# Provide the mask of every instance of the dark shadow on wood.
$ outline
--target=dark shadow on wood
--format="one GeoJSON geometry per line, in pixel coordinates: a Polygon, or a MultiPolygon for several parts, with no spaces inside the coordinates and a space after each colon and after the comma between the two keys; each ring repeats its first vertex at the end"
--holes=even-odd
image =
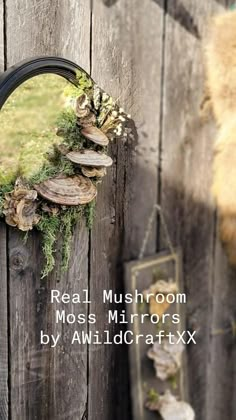
{"type": "Polygon", "coordinates": [[[187,370],[190,401],[196,413],[196,419],[211,419],[218,420],[222,418],[229,420],[234,419],[233,403],[235,390],[235,375],[234,371],[235,349],[235,341],[230,326],[236,315],[235,306],[236,292],[235,271],[228,266],[227,259],[219,241],[218,234],[213,238],[211,226],[214,216],[214,209],[208,206],[203,202],[197,200],[193,193],[186,191],[185,185],[174,185],[173,181],[164,177],[163,181],[165,198],[164,202],[168,204],[165,216],[172,240],[175,246],[179,246],[183,249],[184,267],[184,276],[185,290],[187,294],[187,330],[196,330],[197,345],[188,345],[187,350],[187,370]],[[218,330],[224,330],[224,333],[214,334],[218,330]],[[212,253],[212,257],[209,257],[209,249],[212,253]],[[212,277],[212,290],[210,285],[212,277]]]}
{"type": "MultiPolygon", "coordinates": [[[[197,25],[194,21],[194,19],[189,12],[182,3],[178,0],[169,0],[169,2],[165,0],[152,0],[156,3],[163,9],[175,20],[197,39],[201,39],[200,34],[197,25]]],[[[103,0],[104,6],[105,4],[108,8],[116,4],[118,0],[103,0]]],[[[220,2],[225,0],[218,0],[220,2]]]]}
{"type": "MultiPolygon", "coordinates": [[[[107,319],[107,309],[121,311],[126,308],[123,304],[109,303],[101,305],[101,301],[98,297],[99,290],[110,289],[119,294],[123,294],[125,289],[123,279],[123,266],[124,260],[130,260],[130,248],[126,247],[124,242],[128,240],[129,232],[129,225],[125,215],[132,213],[131,189],[135,180],[134,176],[133,161],[131,157],[137,143],[137,133],[133,121],[129,120],[128,127],[131,131],[125,143],[118,139],[110,145],[109,153],[114,160],[114,164],[99,191],[97,201],[95,222],[92,230],[91,241],[93,245],[90,263],[90,313],[95,313],[97,320],[96,325],[90,325],[90,332],[109,330],[112,335],[125,330],[126,324],[108,324],[107,319]]],[[[102,346],[93,345],[89,346],[89,388],[88,392],[89,396],[88,415],[89,420],[96,418],[101,419],[128,420],[132,418],[131,409],[128,357],[128,346],[111,344],[102,346]]]]}
{"type": "MultiPolygon", "coordinates": [[[[235,411],[233,404],[235,389],[235,340],[230,329],[231,321],[236,319],[235,303],[236,291],[235,273],[228,267],[227,260],[217,236],[214,236],[215,210],[203,201],[199,200],[193,192],[188,190],[188,183],[174,182],[163,173],[162,178],[162,202],[164,214],[174,246],[182,248],[184,260],[184,287],[187,294],[187,329],[191,331],[197,330],[197,345],[188,345],[187,350],[187,381],[189,385],[189,392],[190,402],[196,413],[196,419],[211,419],[218,420],[222,418],[233,420],[235,411]],[[226,329],[227,333],[213,336],[212,331],[226,329]]],[[[134,229],[131,222],[130,234],[120,229],[117,240],[120,245],[120,252],[123,256],[122,260],[129,260],[137,257],[132,254],[134,229]]],[[[134,168],[129,167],[128,162],[124,165],[126,169],[126,189],[119,183],[118,188],[118,197],[122,194],[127,197],[126,190],[127,186],[129,190],[134,182],[134,168]]],[[[149,168],[143,167],[143,177],[152,179],[153,175],[149,168]]],[[[145,193],[139,200],[137,208],[145,205],[145,193]]],[[[121,357],[116,348],[117,354],[116,363],[120,371],[121,357]]],[[[120,261],[117,268],[122,279],[122,269],[120,261]]],[[[116,283],[119,291],[123,290],[123,284],[116,283]]],[[[147,220],[140,220],[140,224],[146,224],[147,220]]],[[[128,226],[127,223],[122,222],[120,226],[128,226]]],[[[134,191],[133,197],[137,199],[137,195],[134,191]]],[[[114,267],[114,260],[109,263],[114,267]]],[[[120,172],[118,178],[123,179],[120,172]]],[[[128,209],[132,208],[128,202],[128,209]]],[[[128,220],[132,220],[131,214],[128,220]]],[[[118,384],[122,384],[118,378],[118,384]]],[[[111,238],[111,248],[113,238],[111,238]]]]}
{"type": "Polygon", "coordinates": [[[104,5],[107,5],[105,6],[110,7],[116,4],[118,0],[103,0],[104,5]]]}
{"type": "Polygon", "coordinates": [[[225,7],[230,7],[235,4],[235,0],[215,0],[216,2],[217,3],[225,7]]]}
{"type": "MultiPolygon", "coordinates": [[[[236,9],[236,4],[235,0],[226,0],[227,6],[229,8],[231,8],[233,5],[236,9]]],[[[221,3],[221,0],[216,0],[220,3],[221,3]]],[[[222,4],[223,2],[223,0],[222,0],[222,4]]]]}
{"type": "Polygon", "coordinates": [[[200,39],[202,39],[201,38],[198,27],[193,17],[183,4],[178,0],[170,0],[167,4],[167,8],[166,6],[166,2],[162,0],[152,0],[162,8],[167,10],[164,11],[167,13],[176,21],[187,31],[192,34],[195,38],[200,39]]]}
{"type": "MultiPolygon", "coordinates": [[[[66,341],[55,350],[41,347],[38,341],[38,330],[44,329],[53,334],[59,327],[55,325],[52,308],[48,307],[48,291],[53,288],[77,292],[87,287],[87,232],[77,228],[75,235],[74,250],[66,283],[63,277],[59,279],[59,273],[53,273],[47,281],[40,281],[41,243],[36,234],[30,235],[28,245],[22,246],[22,238],[11,229],[10,239],[11,289],[11,341],[13,350],[11,367],[13,376],[12,401],[15,413],[23,400],[25,412],[29,408],[35,420],[45,418],[51,419],[58,418],[59,412],[68,419],[73,419],[75,413],[82,412],[86,406],[87,388],[87,356],[86,349],[74,351],[66,341]],[[76,252],[76,243],[82,244],[84,248],[81,253],[76,252]],[[73,386],[70,392],[65,392],[73,379],[73,386]],[[31,339],[23,346],[28,335],[31,339]],[[19,328],[16,319],[22,320],[19,328]]],[[[236,294],[235,276],[229,269],[218,243],[218,253],[208,259],[209,249],[214,250],[211,225],[214,215],[214,210],[196,199],[195,195],[187,191],[185,184],[176,184],[163,175],[164,197],[168,207],[164,208],[167,223],[173,243],[183,249],[185,290],[187,294],[188,329],[197,331],[197,346],[191,345],[187,347],[189,388],[190,400],[198,419],[208,418],[202,416],[210,396],[213,406],[217,404],[219,415],[214,420],[222,419],[233,420],[232,411],[235,389],[235,341],[230,329],[230,321],[236,318],[235,304],[236,294]],[[229,333],[215,336],[210,335],[212,329],[229,329],[229,333]],[[209,286],[210,278],[214,273],[213,295],[209,286]],[[199,398],[200,390],[204,397],[199,398]],[[209,352],[203,353],[207,347],[209,352]],[[228,269],[229,275],[225,276],[228,269]]],[[[126,143],[113,143],[112,148],[115,161],[124,163],[117,166],[116,210],[113,234],[107,240],[109,276],[109,286],[118,294],[124,292],[123,275],[123,262],[133,258],[132,236],[134,235],[132,224],[133,200],[135,195],[130,192],[135,183],[134,174],[134,162],[130,159],[131,153],[137,142],[137,133],[133,126],[133,133],[126,143]]],[[[104,400],[100,393],[91,394],[95,404],[101,398],[103,410],[110,414],[103,419],[132,419],[129,394],[128,347],[123,346],[113,346],[112,353],[104,345],[93,358],[92,380],[97,389],[109,386],[111,401],[104,400]]],[[[100,312],[100,325],[104,330],[104,318],[107,310],[97,302],[96,310],[100,312]]],[[[97,289],[104,286],[98,273],[94,279],[93,293],[97,295],[97,289]]],[[[143,176],[147,175],[151,180],[152,174],[147,166],[143,171],[143,176]]],[[[62,327],[62,333],[66,334],[75,328],[67,326],[62,327]]],[[[139,201],[139,206],[145,205],[144,193],[139,201]]],[[[119,332],[122,326],[116,325],[112,332],[119,332]]],[[[124,309],[124,306],[115,306],[109,309],[124,309]]],[[[89,420],[94,419],[93,412],[88,416],[89,420]]],[[[73,312],[73,308],[69,306],[68,313],[73,312]]],[[[140,220],[140,224],[146,224],[146,220],[140,220]]],[[[83,312],[87,313],[88,308],[83,308],[83,312]]],[[[112,198],[106,197],[108,204],[112,198]]],[[[98,268],[101,260],[97,260],[98,268]]]]}

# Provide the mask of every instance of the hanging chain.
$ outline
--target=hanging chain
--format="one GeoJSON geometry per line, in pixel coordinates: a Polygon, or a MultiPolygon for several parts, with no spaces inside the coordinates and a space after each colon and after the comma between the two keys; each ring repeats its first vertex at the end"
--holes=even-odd
{"type": "Polygon", "coordinates": [[[146,250],[148,241],[155,218],[157,212],[159,214],[160,218],[161,225],[163,228],[164,233],[167,245],[172,255],[176,254],[175,253],[174,247],[171,240],[167,225],[161,206],[157,204],[156,203],[153,207],[151,214],[148,221],[142,244],[139,255],[139,259],[142,259],[146,250]]]}
{"type": "MultiPolygon", "coordinates": [[[[156,203],[153,207],[150,217],[149,217],[144,237],[140,251],[139,255],[139,259],[142,259],[146,250],[148,241],[151,231],[155,218],[156,213],[158,213],[160,217],[161,227],[162,225],[167,245],[171,253],[171,255],[175,255],[175,252],[173,244],[171,240],[167,225],[161,206],[157,204],[156,203]]],[[[212,336],[217,336],[226,334],[231,333],[233,337],[236,337],[236,322],[233,318],[230,321],[230,326],[226,328],[218,329],[213,329],[211,333],[212,336]]]]}

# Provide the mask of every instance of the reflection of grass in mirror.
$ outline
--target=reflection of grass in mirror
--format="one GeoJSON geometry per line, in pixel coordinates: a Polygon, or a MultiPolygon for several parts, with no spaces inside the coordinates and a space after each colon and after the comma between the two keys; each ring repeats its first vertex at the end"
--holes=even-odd
{"type": "Polygon", "coordinates": [[[67,82],[59,76],[47,74],[35,77],[27,81],[18,88],[10,97],[4,106],[0,113],[1,134],[0,149],[0,185],[8,184],[18,175],[28,178],[33,176],[42,166],[46,159],[45,154],[53,143],[60,141],[55,132],[55,123],[63,105],[63,98],[62,94],[67,82]]]}

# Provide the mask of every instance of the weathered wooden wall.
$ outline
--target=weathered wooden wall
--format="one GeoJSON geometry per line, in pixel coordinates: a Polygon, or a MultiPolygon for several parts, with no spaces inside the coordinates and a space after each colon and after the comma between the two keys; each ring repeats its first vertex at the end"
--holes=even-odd
{"type": "MultiPolygon", "coordinates": [[[[21,235],[0,224],[0,420],[27,420],[37,419],[92,420],[131,419],[126,348],[110,346],[96,348],[84,346],[75,351],[66,341],[55,349],[42,350],[39,344],[38,335],[40,329],[56,330],[52,309],[48,302],[50,289],[57,287],[62,291],[79,292],[89,287],[92,304],[79,307],[84,313],[95,312],[98,316],[97,329],[107,327],[106,310],[96,300],[97,288],[110,288],[123,291],[122,262],[138,257],[148,217],[154,204],[160,202],[167,219],[174,245],[182,245],[184,257],[184,280],[188,298],[188,327],[198,330],[198,345],[188,349],[188,370],[190,389],[190,399],[199,420],[234,420],[236,413],[235,394],[235,353],[232,335],[212,336],[211,331],[228,325],[235,315],[236,284],[229,270],[216,234],[216,217],[210,194],[212,149],[215,132],[212,123],[202,121],[198,113],[203,93],[203,67],[201,41],[204,36],[209,15],[226,7],[226,1],[203,0],[83,0],[0,0],[0,64],[1,70],[25,58],[40,55],[58,55],[71,59],[86,69],[98,83],[120,101],[136,122],[139,136],[130,143],[113,145],[111,151],[116,163],[100,188],[95,225],[90,236],[82,223],[76,230],[70,267],[66,276],[61,273],[59,268],[46,280],[39,279],[42,262],[39,236],[32,234],[27,245],[23,245],[21,235]]],[[[164,245],[161,232],[157,225],[148,244],[147,255],[164,245]]],[[[63,335],[70,334],[74,326],[61,327],[63,335]]]]}
{"type": "Polygon", "coordinates": [[[172,240],[183,247],[184,263],[184,281],[188,297],[187,318],[189,328],[198,329],[198,345],[188,348],[188,364],[190,400],[196,411],[196,418],[210,420],[223,418],[230,419],[235,418],[234,396],[235,392],[234,363],[234,340],[232,334],[212,335],[212,331],[229,326],[231,320],[235,315],[234,303],[236,296],[236,284],[228,270],[225,258],[217,237],[217,222],[211,195],[211,177],[212,147],[215,136],[215,125],[200,118],[200,105],[202,100],[204,85],[203,48],[209,16],[223,9],[227,4],[222,1],[186,1],[168,1],[165,25],[165,32],[163,94],[162,150],[161,203],[168,218],[168,224],[172,230],[172,240]],[[188,32],[183,26],[184,21],[188,26],[188,32]],[[181,15],[182,25],[178,21],[181,15]],[[187,18],[187,12],[192,19],[187,18]],[[175,20],[170,16],[176,16],[175,20]]]}

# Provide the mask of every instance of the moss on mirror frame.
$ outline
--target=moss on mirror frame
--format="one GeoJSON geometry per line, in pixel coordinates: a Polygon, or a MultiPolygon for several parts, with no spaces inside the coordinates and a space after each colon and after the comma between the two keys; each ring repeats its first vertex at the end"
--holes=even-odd
{"type": "MultiPolygon", "coordinates": [[[[50,100],[49,125],[47,129],[39,124],[35,132],[36,121],[32,121],[31,128],[25,134],[23,142],[15,147],[20,154],[16,156],[18,164],[17,170],[11,176],[0,181],[0,215],[5,216],[7,224],[17,226],[11,223],[14,219],[12,215],[18,207],[24,209],[26,213],[32,214],[31,224],[16,224],[20,230],[30,230],[33,226],[42,233],[43,241],[43,250],[45,257],[45,266],[42,273],[42,277],[47,276],[52,270],[55,265],[56,242],[60,234],[63,240],[62,248],[62,267],[65,271],[68,267],[73,229],[78,220],[84,216],[90,229],[94,218],[95,204],[95,198],[86,204],[71,206],[54,204],[39,196],[35,201],[35,188],[50,179],[56,179],[58,175],[83,179],[88,179],[80,166],[74,164],[67,157],[68,151],[92,150],[98,158],[101,153],[107,153],[107,146],[103,146],[81,134],[81,127],[99,127],[94,130],[102,135],[103,140],[107,135],[107,141],[117,137],[127,137],[125,126],[127,116],[112,98],[95,85],[85,73],[79,71],[77,75],[78,86],[69,84],[57,76],[58,85],[50,84],[50,100]],[[77,99],[81,106],[80,113],[88,112],[90,121],[77,113],[77,99]],[[60,100],[52,99],[54,95],[60,100]],[[58,104],[55,108],[52,104],[58,104]],[[66,153],[61,149],[67,149],[66,153]],[[84,98],[86,103],[84,108],[84,98]]],[[[30,104],[36,117],[45,106],[47,89],[46,88],[39,101],[39,108],[35,111],[34,103],[37,96],[30,93],[30,100],[25,102],[30,104]]],[[[89,179],[90,185],[95,184],[102,181],[94,175],[89,179]]],[[[44,75],[46,83],[52,83],[48,75],[44,75]]],[[[14,107],[14,97],[13,104],[9,102],[9,108],[14,107]]],[[[23,106],[24,102],[20,96],[20,102],[23,106]]],[[[28,88],[23,84],[23,91],[28,88]]],[[[15,143],[19,130],[12,144],[15,143]]],[[[29,85],[29,93],[33,87],[29,85]]]]}

